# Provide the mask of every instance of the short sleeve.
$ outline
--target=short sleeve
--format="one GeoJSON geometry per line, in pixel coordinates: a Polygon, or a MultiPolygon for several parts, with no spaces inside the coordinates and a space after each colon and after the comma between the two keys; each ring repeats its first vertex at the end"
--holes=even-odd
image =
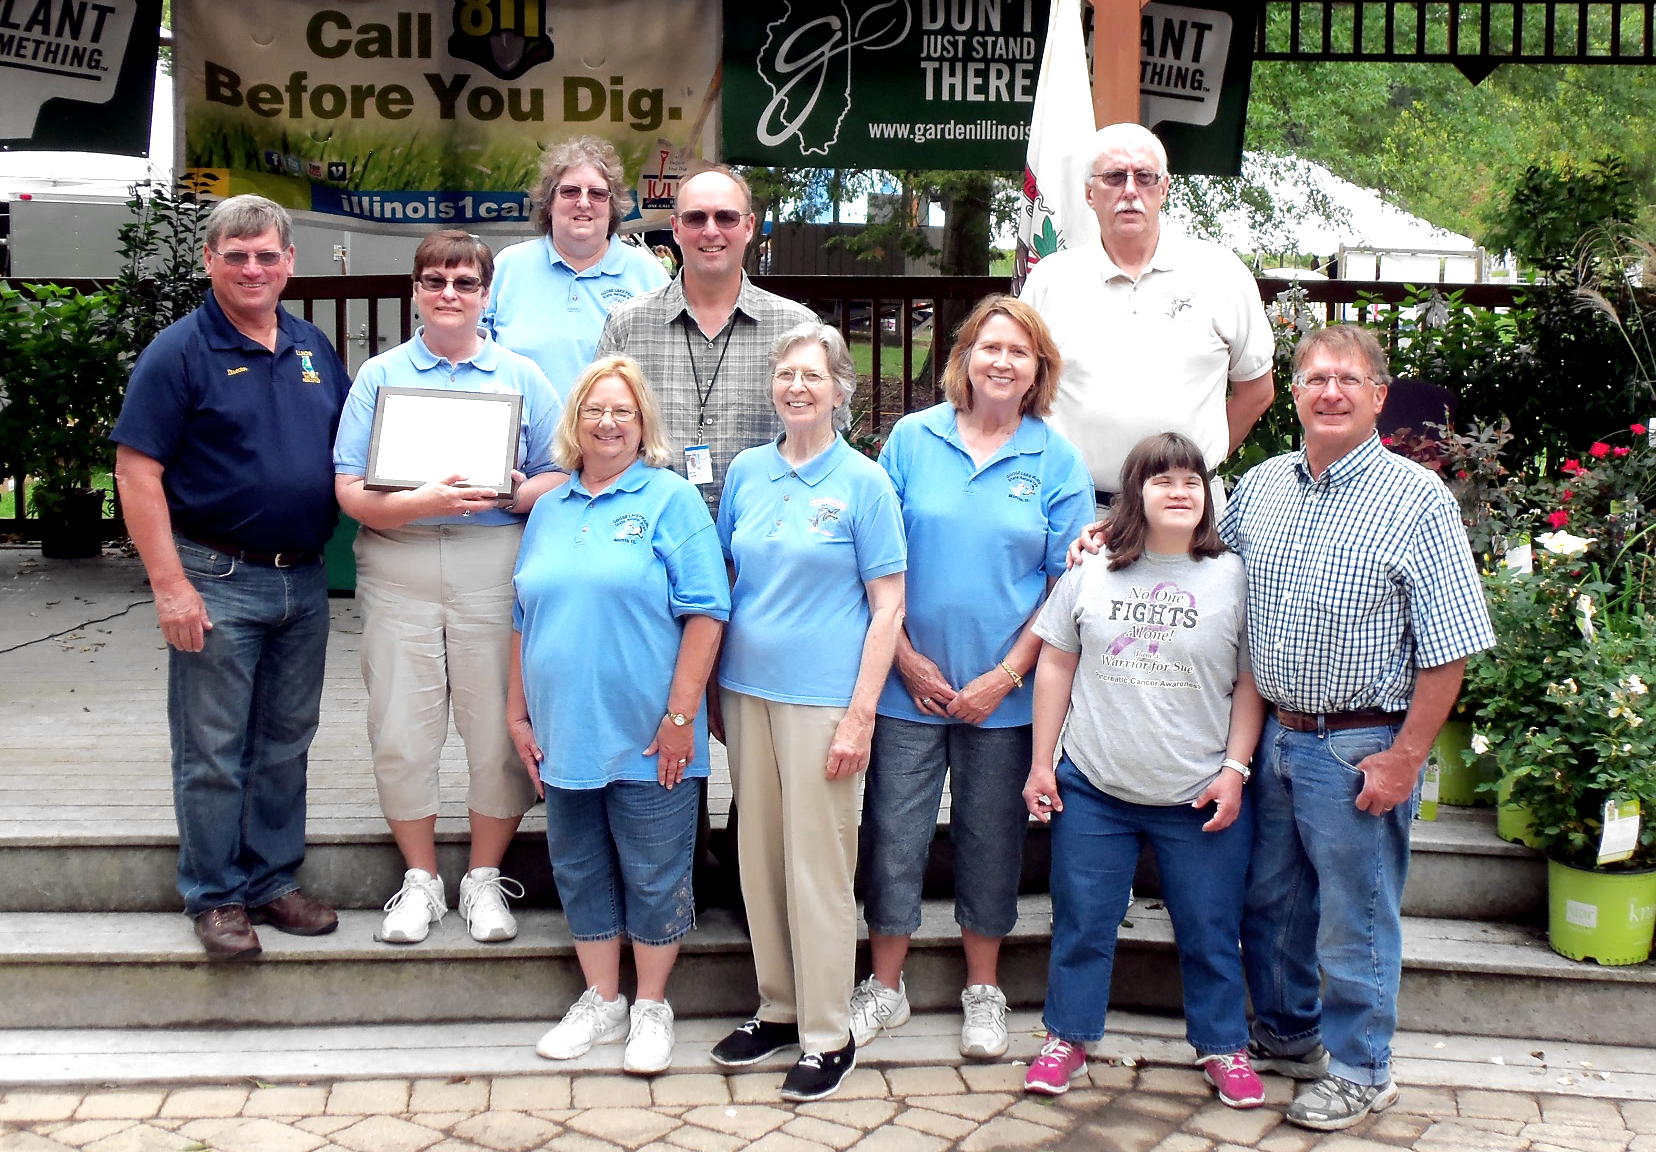
{"type": "Polygon", "coordinates": [[[365,476],[378,391],[386,379],[384,370],[377,357],[364,364],[348,393],[340,418],[334,446],[333,459],[336,475],[365,476]]]}
{"type": "Polygon", "coordinates": [[[906,538],[898,501],[887,475],[882,471],[877,474],[877,487],[873,484],[874,496],[864,513],[857,516],[852,528],[860,577],[865,583],[886,575],[904,571],[907,567],[906,538]]]}
{"type": "MultiPolygon", "coordinates": [[[[1067,653],[1078,653],[1081,647],[1078,623],[1075,617],[1075,609],[1080,583],[1085,567],[1085,563],[1067,572],[1058,582],[1042,608],[1033,630],[1042,640],[1067,653]]],[[[1103,562],[1101,557],[1088,562],[1093,563],[1103,562]]]]}
{"type": "Polygon", "coordinates": [[[670,589],[670,605],[675,616],[703,615],[726,622],[730,615],[730,588],[717,531],[701,496],[688,484],[678,483],[663,508],[655,537],[656,552],[666,567],[670,589]]]}
{"type": "Polygon", "coordinates": [[[1060,580],[1067,570],[1068,548],[1094,516],[1095,504],[1092,480],[1079,455],[1068,442],[1052,432],[1053,440],[1059,444],[1069,465],[1059,483],[1048,487],[1051,492],[1047,513],[1047,536],[1045,572],[1049,579],[1060,580]]]}

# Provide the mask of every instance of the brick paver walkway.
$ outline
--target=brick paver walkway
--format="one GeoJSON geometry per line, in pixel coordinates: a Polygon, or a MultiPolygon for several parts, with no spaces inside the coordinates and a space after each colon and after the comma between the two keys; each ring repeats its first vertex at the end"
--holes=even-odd
{"type": "Polygon", "coordinates": [[[1384,1152],[1656,1152],[1656,1104],[1485,1090],[1406,1087],[1398,1105],[1344,1133],[1317,1135],[1283,1122],[1288,1082],[1269,1078],[1267,1106],[1242,1113],[1218,1105],[1196,1071],[1097,1064],[1065,1097],[1035,1100],[1020,1093],[1022,1064],[857,1069],[833,1099],[794,1107],[777,1100],[780,1073],[666,1075],[653,1081],[612,1075],[539,1075],[270,1085],[246,1081],[210,1086],[103,1089],[12,1089],[0,1098],[0,1151],[11,1152],[523,1152],[534,1148],[570,1152],[840,1152],[986,1152],[1019,1149],[1155,1152],[1384,1152]]]}

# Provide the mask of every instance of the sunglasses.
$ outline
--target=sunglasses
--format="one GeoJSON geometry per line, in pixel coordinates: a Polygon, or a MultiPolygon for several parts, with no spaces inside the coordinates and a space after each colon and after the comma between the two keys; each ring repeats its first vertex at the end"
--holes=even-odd
{"type": "Polygon", "coordinates": [[[1092,177],[1109,187],[1117,188],[1124,187],[1130,178],[1138,188],[1150,188],[1160,183],[1163,178],[1163,173],[1141,170],[1128,171],[1117,169],[1113,169],[1092,173],[1092,177]]]}
{"type": "Polygon", "coordinates": [[[230,267],[239,268],[245,266],[251,257],[260,267],[275,267],[287,253],[280,251],[260,251],[255,253],[246,251],[224,251],[213,249],[215,255],[230,267]]]}
{"type": "Polygon", "coordinates": [[[720,229],[732,229],[740,224],[745,214],[732,209],[720,209],[710,213],[703,210],[696,209],[675,213],[676,217],[688,228],[697,229],[705,227],[710,217],[720,229]]]}
{"type": "Polygon", "coordinates": [[[612,195],[608,188],[596,187],[587,187],[569,184],[559,184],[556,189],[556,193],[560,199],[573,202],[580,200],[584,195],[591,204],[600,205],[607,203],[612,195]]]}
{"type": "Polygon", "coordinates": [[[484,286],[483,280],[479,277],[467,274],[452,278],[448,278],[434,272],[425,272],[414,279],[417,285],[428,292],[440,294],[451,285],[457,294],[470,295],[479,292],[484,286]]]}

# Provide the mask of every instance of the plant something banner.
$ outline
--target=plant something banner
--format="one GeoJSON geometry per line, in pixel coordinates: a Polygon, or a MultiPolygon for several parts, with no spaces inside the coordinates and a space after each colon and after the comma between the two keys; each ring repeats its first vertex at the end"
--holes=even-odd
{"type": "Polygon", "coordinates": [[[719,0],[562,0],[355,0],[329,7],[307,0],[266,0],[250,7],[211,0],[175,0],[180,104],[185,127],[184,163],[218,195],[257,191],[294,210],[391,227],[521,225],[530,214],[526,195],[543,149],[573,135],[594,134],[613,143],[640,190],[641,208],[659,218],[682,168],[692,156],[713,156],[719,48],[719,0]]]}
{"type": "Polygon", "coordinates": [[[64,150],[140,156],[148,154],[162,0],[0,0],[0,150],[64,150]]]}

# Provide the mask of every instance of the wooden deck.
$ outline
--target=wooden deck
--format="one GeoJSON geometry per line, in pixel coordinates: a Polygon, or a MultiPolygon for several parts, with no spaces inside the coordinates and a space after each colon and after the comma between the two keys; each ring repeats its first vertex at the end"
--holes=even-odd
{"type": "MultiPolygon", "coordinates": [[[[155,623],[152,599],[140,562],[110,549],[99,560],[43,561],[37,547],[0,548],[0,840],[11,844],[177,842],[171,792],[166,706],[166,651],[155,623]]],[[[314,843],[388,839],[370,770],[365,727],[365,693],[359,671],[360,618],[354,599],[332,599],[332,623],[320,727],[312,748],[309,779],[308,839],[314,843]]],[[[442,758],[440,838],[464,838],[465,765],[459,738],[452,732],[442,758]]],[[[730,801],[722,747],[715,746],[709,804],[719,825],[730,801]]],[[[544,816],[538,807],[525,819],[525,832],[543,832],[544,816]]]]}

